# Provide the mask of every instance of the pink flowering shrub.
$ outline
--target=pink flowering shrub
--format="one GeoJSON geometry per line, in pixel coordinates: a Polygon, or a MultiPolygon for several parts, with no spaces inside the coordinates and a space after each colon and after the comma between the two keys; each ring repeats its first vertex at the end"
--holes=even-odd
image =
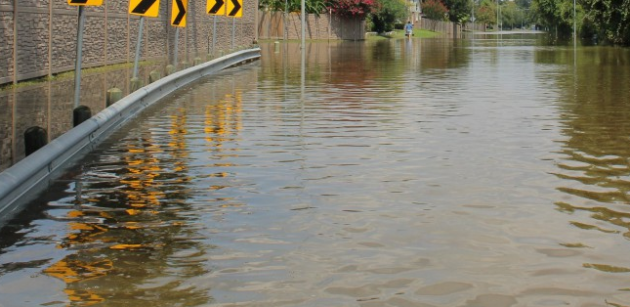
{"type": "Polygon", "coordinates": [[[334,15],[346,16],[363,17],[368,14],[374,11],[378,3],[374,0],[330,0],[328,3],[328,7],[334,15]]]}

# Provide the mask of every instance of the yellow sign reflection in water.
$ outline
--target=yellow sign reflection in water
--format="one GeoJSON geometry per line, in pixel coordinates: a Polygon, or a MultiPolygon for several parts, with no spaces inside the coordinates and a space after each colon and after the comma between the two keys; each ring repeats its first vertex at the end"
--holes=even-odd
{"type": "MultiPolygon", "coordinates": [[[[108,275],[113,269],[118,253],[134,254],[163,248],[163,236],[157,236],[152,232],[144,232],[148,229],[168,229],[185,225],[182,221],[156,219],[149,216],[160,215],[162,205],[166,204],[169,185],[190,181],[186,174],[188,169],[186,161],[190,154],[187,141],[188,129],[187,108],[181,108],[168,120],[168,134],[157,135],[149,133],[143,133],[137,142],[127,142],[122,159],[123,165],[119,181],[115,184],[124,186],[116,190],[121,194],[115,201],[104,201],[96,196],[86,195],[84,205],[104,206],[103,210],[91,208],[87,210],[76,209],[68,211],[66,215],[71,221],[68,225],[68,233],[59,247],[67,249],[81,248],[82,251],[68,256],[44,270],[45,274],[60,279],[66,283],[65,293],[73,306],[87,306],[104,303],[106,296],[107,287],[103,287],[101,292],[91,289],[84,282],[108,275]],[[141,237],[143,241],[124,240],[135,237],[141,237]],[[103,256],[98,255],[108,255],[107,259],[93,260],[103,256]]],[[[229,136],[240,130],[241,96],[238,92],[236,95],[227,95],[219,102],[207,107],[204,131],[213,144],[215,150],[220,148],[222,142],[229,140],[229,136]]],[[[208,176],[217,178],[230,176],[226,171],[218,171],[208,176]]],[[[230,167],[232,163],[220,163],[217,167],[230,167]]],[[[168,203],[172,204],[174,200],[170,199],[168,203]]]]}
{"type": "Polygon", "coordinates": [[[105,276],[114,269],[112,261],[108,259],[87,263],[77,259],[73,259],[69,256],[54,264],[42,272],[48,275],[60,279],[66,283],[66,288],[64,291],[72,303],[71,306],[91,306],[103,302],[104,298],[88,289],[74,289],[74,284],[85,281],[105,276]]]}
{"type": "Polygon", "coordinates": [[[230,94],[226,94],[224,98],[219,100],[217,103],[207,105],[205,112],[204,129],[205,135],[205,140],[211,145],[211,149],[215,151],[221,151],[220,149],[229,136],[243,129],[242,128],[241,114],[242,112],[242,96],[240,92],[238,92],[234,95],[230,94]]]}

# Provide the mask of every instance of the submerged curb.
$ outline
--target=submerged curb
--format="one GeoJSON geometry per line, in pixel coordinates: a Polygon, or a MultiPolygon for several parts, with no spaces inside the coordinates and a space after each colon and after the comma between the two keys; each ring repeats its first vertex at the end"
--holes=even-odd
{"type": "Polygon", "coordinates": [[[260,48],[254,48],[233,53],[199,65],[185,69],[165,77],[139,89],[52,141],[48,144],[11,167],[0,173],[0,228],[12,217],[23,209],[28,200],[34,198],[36,194],[48,186],[51,181],[73,162],[93,150],[95,146],[123,124],[146,108],[168,95],[180,87],[213,73],[241,63],[252,61],[260,58],[260,48]]]}

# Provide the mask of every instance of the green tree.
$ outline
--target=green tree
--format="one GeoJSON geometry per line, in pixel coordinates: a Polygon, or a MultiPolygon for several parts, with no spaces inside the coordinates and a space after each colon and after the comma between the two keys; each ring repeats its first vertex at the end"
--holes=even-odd
{"type": "Polygon", "coordinates": [[[424,16],[429,20],[430,20],[429,25],[434,32],[436,28],[437,21],[445,20],[448,12],[447,8],[441,0],[425,0],[422,4],[422,11],[424,16]]]}
{"type": "Polygon", "coordinates": [[[502,23],[505,28],[513,28],[520,27],[523,22],[523,14],[522,10],[518,7],[516,3],[512,1],[508,1],[502,5],[501,11],[502,23]]]}
{"type": "Polygon", "coordinates": [[[573,0],[533,0],[531,8],[536,11],[537,23],[546,27],[553,32],[553,30],[557,31],[559,36],[570,36],[573,28],[573,0]]]}
{"type": "Polygon", "coordinates": [[[458,23],[462,23],[466,21],[470,18],[472,9],[472,4],[470,0],[445,0],[445,4],[449,11],[448,17],[450,21],[458,23]]]}
{"type": "Polygon", "coordinates": [[[475,14],[476,22],[485,24],[487,25],[492,24],[496,24],[496,2],[489,0],[482,0],[475,10],[475,14]]]}
{"type": "Polygon", "coordinates": [[[444,3],[440,0],[425,0],[422,4],[422,11],[424,16],[429,19],[434,20],[444,20],[447,12],[448,14],[448,10],[444,3]]]}
{"type": "Polygon", "coordinates": [[[409,15],[409,10],[404,0],[378,0],[375,9],[371,15],[371,20],[374,27],[374,31],[381,33],[387,32],[393,30],[396,23],[403,23],[409,15]]]}
{"type": "Polygon", "coordinates": [[[587,12],[584,17],[584,24],[582,28],[592,34],[599,34],[600,37],[613,43],[627,46],[630,45],[630,0],[582,0],[581,3],[587,12]]]}

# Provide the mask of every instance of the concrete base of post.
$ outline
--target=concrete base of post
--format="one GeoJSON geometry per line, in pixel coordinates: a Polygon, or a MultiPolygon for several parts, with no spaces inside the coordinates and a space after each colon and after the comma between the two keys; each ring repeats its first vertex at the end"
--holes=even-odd
{"type": "Polygon", "coordinates": [[[85,106],[79,106],[73,110],[73,126],[75,127],[87,120],[91,118],[91,111],[89,107],[85,106]]]}
{"type": "Polygon", "coordinates": [[[115,87],[110,89],[109,89],[106,94],[106,103],[107,107],[108,107],[115,103],[121,99],[122,99],[122,90],[119,89],[115,87]]]}
{"type": "Polygon", "coordinates": [[[47,144],[48,142],[48,138],[46,130],[43,127],[34,126],[27,129],[24,134],[25,154],[27,156],[31,154],[47,144]]]}
{"type": "Polygon", "coordinates": [[[166,66],[166,74],[167,76],[173,74],[175,72],[175,68],[174,65],[170,65],[170,64],[166,66]]]}
{"type": "Polygon", "coordinates": [[[154,70],[150,72],[149,79],[149,83],[152,83],[160,79],[161,77],[161,73],[159,71],[155,70],[154,70]]]}
{"type": "Polygon", "coordinates": [[[140,88],[141,87],[141,83],[139,78],[135,77],[130,80],[130,92],[134,92],[140,88]]]}

